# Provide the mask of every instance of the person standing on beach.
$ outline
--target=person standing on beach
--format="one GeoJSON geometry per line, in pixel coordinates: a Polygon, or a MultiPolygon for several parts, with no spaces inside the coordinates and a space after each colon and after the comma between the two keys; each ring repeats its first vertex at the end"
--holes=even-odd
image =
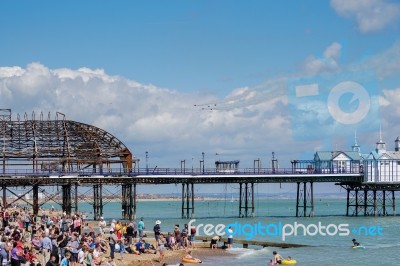
{"type": "Polygon", "coordinates": [[[134,230],[132,221],[126,228],[126,233],[125,237],[127,240],[129,245],[133,244],[134,230]]]}
{"type": "Polygon", "coordinates": [[[144,219],[142,216],[138,224],[138,226],[139,238],[142,239],[143,237],[143,232],[145,228],[144,219]]]}
{"type": "Polygon", "coordinates": [[[133,243],[136,242],[136,238],[138,233],[138,225],[136,221],[137,220],[133,220],[133,243]]]}
{"type": "Polygon", "coordinates": [[[111,232],[115,232],[116,221],[117,220],[113,219],[110,225],[110,235],[111,233],[111,232]]]}
{"type": "Polygon", "coordinates": [[[60,259],[63,259],[65,255],[67,244],[68,246],[69,239],[68,234],[67,232],[63,232],[58,236],[57,241],[57,242],[59,249],[59,253],[60,259]]]}
{"type": "Polygon", "coordinates": [[[118,241],[118,239],[115,233],[115,231],[112,231],[112,232],[109,238],[110,254],[110,258],[113,259],[114,259],[115,246],[118,241]]]}
{"type": "MultiPolygon", "coordinates": [[[[155,225],[153,229],[156,243],[156,245],[158,245],[158,241],[160,237],[161,232],[161,228],[160,227],[161,221],[159,220],[158,219],[155,223],[155,225]]],[[[157,249],[157,246],[156,247],[157,249]]]]}
{"type": "Polygon", "coordinates": [[[232,227],[229,227],[228,230],[228,248],[227,246],[228,250],[230,248],[232,248],[233,242],[233,232],[232,227]]]}
{"type": "Polygon", "coordinates": [[[175,227],[174,232],[176,244],[177,249],[179,249],[180,248],[182,243],[181,242],[181,232],[179,226],[179,224],[176,224],[175,227]]]}
{"type": "Polygon", "coordinates": [[[102,234],[104,233],[104,229],[107,225],[106,220],[105,222],[104,217],[100,217],[100,221],[99,221],[98,225],[101,229],[102,234]]]}
{"type": "Polygon", "coordinates": [[[192,226],[190,230],[190,245],[193,249],[195,245],[194,245],[196,233],[197,231],[196,232],[196,227],[194,226],[192,226]]]}
{"type": "Polygon", "coordinates": [[[71,238],[67,245],[70,250],[70,257],[69,262],[70,260],[70,265],[73,266],[79,265],[78,262],[78,255],[79,251],[78,248],[80,243],[79,242],[78,237],[76,233],[71,234],[71,238]]]}
{"type": "Polygon", "coordinates": [[[42,236],[43,237],[42,242],[42,247],[43,261],[43,265],[49,261],[51,256],[51,253],[53,249],[52,245],[52,241],[49,237],[49,235],[44,233],[42,236]]]}

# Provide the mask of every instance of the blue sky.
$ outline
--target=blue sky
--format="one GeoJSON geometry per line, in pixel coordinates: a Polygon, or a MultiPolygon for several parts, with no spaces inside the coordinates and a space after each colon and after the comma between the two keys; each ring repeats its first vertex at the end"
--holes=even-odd
{"type": "Polygon", "coordinates": [[[261,158],[265,167],[270,166],[271,154],[274,150],[283,167],[289,167],[291,159],[310,158],[316,150],[337,149],[347,150],[354,142],[353,132],[357,130],[358,141],[365,153],[372,149],[379,136],[377,124],[382,126],[384,138],[391,149],[394,139],[400,134],[399,111],[399,96],[400,52],[399,33],[400,5],[398,1],[371,0],[348,1],[344,0],[326,1],[54,1],[0,1],[0,107],[13,109],[13,113],[64,112],[68,119],[93,124],[106,130],[120,138],[137,157],[144,158],[145,151],[149,152],[151,165],[161,167],[179,167],[181,159],[197,164],[202,152],[206,153],[206,165],[212,167],[215,159],[240,160],[243,167],[252,167],[254,159],[261,158]],[[368,115],[361,123],[343,127],[329,119],[325,98],[301,101],[301,106],[291,101],[286,87],[291,81],[301,79],[322,80],[330,75],[343,77],[358,75],[360,69],[372,72],[375,86],[370,102],[379,103],[379,117],[368,115]],[[296,137],[297,125],[291,118],[300,111],[310,121],[318,121],[310,134],[305,134],[300,142],[296,137]],[[375,125],[367,131],[360,125],[375,125]],[[205,110],[193,106],[206,103],[205,110]],[[212,111],[206,106],[216,103],[212,111]],[[346,133],[338,137],[335,132],[346,133]]]}
{"type": "Polygon", "coordinates": [[[347,47],[343,60],[353,60],[390,46],[398,36],[397,26],[391,26],[379,33],[367,34],[359,33],[355,24],[350,20],[338,16],[328,1],[237,1],[233,5],[232,1],[71,1],[63,2],[45,1],[14,1],[3,1],[1,5],[0,28],[3,36],[1,46],[0,62],[4,65],[14,65],[25,66],[32,62],[39,62],[51,68],[68,67],[74,69],[83,67],[104,69],[109,75],[120,75],[144,83],[185,92],[203,90],[210,91],[224,97],[232,89],[244,86],[254,86],[271,77],[297,71],[302,60],[313,53],[318,57],[326,47],[335,41],[342,42],[347,47]]]}

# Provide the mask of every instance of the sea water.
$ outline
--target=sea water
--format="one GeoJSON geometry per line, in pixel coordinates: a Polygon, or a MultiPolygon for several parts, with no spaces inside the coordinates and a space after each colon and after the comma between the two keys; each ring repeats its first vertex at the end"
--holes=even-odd
{"type": "MultiPolygon", "coordinates": [[[[219,224],[227,225],[232,224],[248,225],[248,229],[256,224],[271,225],[268,235],[256,234],[252,235],[252,240],[303,244],[308,246],[297,248],[286,248],[250,246],[247,250],[238,244],[234,244],[234,248],[226,251],[232,256],[211,256],[203,258],[203,265],[267,265],[272,256],[272,252],[276,251],[284,257],[290,256],[297,260],[297,265],[399,265],[400,255],[400,217],[395,216],[377,217],[346,217],[346,199],[315,199],[315,217],[295,217],[295,207],[296,201],[292,199],[264,199],[255,201],[255,217],[247,218],[238,218],[239,202],[229,200],[195,201],[195,225],[204,224],[210,224],[215,226],[219,224]],[[311,227],[305,236],[300,227],[296,235],[286,236],[284,240],[274,229],[285,225],[294,226],[295,223],[311,227]],[[330,235],[315,233],[315,229],[318,224],[325,226],[330,225],[330,235]],[[341,225],[348,225],[349,233],[341,236],[335,229],[341,225]],[[364,249],[351,249],[353,237],[367,248],[364,249]]],[[[189,223],[191,219],[180,219],[182,202],[170,200],[160,201],[137,201],[137,218],[144,217],[145,225],[147,230],[152,230],[156,220],[162,220],[161,228],[163,232],[173,231],[175,225],[179,224],[181,229],[185,223],[189,223]]],[[[117,217],[121,217],[121,203],[110,202],[104,205],[103,215],[107,221],[117,217]]],[[[92,205],[83,202],[79,207],[79,211],[85,211],[91,217],[92,205]]],[[[234,235],[234,239],[247,239],[248,235],[234,235]]],[[[202,228],[197,232],[204,235],[202,228]]]]}

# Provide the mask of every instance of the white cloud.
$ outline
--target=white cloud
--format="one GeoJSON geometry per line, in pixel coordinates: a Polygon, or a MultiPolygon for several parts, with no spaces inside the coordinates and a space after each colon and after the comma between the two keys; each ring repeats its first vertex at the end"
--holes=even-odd
{"type": "Polygon", "coordinates": [[[149,151],[153,160],[159,160],[159,166],[178,166],[180,160],[194,158],[196,161],[203,151],[208,155],[208,163],[211,168],[215,152],[219,153],[221,159],[241,159],[244,166],[251,166],[253,159],[265,156],[269,159],[270,153],[273,149],[279,154],[283,154],[282,146],[290,139],[290,131],[284,95],[284,83],[270,81],[271,89],[251,88],[239,88],[226,98],[230,105],[225,105],[225,110],[202,110],[193,105],[205,102],[217,102],[214,95],[197,93],[183,94],[176,91],[151,85],[146,85],[118,76],[110,76],[103,70],[92,70],[87,68],[73,69],[51,69],[39,63],[32,63],[25,68],[15,67],[11,68],[5,67],[0,68],[0,107],[11,108],[14,115],[18,112],[22,118],[25,112],[30,115],[35,110],[37,120],[42,111],[46,117],[49,111],[53,119],[57,111],[65,114],[67,119],[94,125],[108,131],[126,144],[136,156],[143,157],[144,151],[149,151]]]}
{"type": "Polygon", "coordinates": [[[389,48],[370,57],[365,59],[364,61],[357,65],[350,66],[350,70],[370,70],[377,74],[377,78],[381,80],[386,78],[395,77],[400,75],[400,41],[389,47],[389,48]]]}
{"type": "MultiPolygon", "coordinates": [[[[288,103],[286,88],[287,80],[298,77],[282,77],[270,79],[255,87],[243,87],[234,90],[222,100],[217,99],[214,95],[197,92],[184,94],[170,89],[160,88],[154,85],[146,85],[118,76],[109,75],[103,70],[92,70],[87,68],[73,69],[51,69],[39,63],[33,63],[25,67],[0,67],[0,108],[11,108],[14,115],[35,112],[37,120],[41,111],[45,114],[51,112],[52,119],[57,111],[64,113],[68,119],[90,124],[103,128],[123,141],[137,157],[143,158],[145,151],[149,151],[152,164],[162,167],[179,167],[180,160],[199,162],[202,151],[206,153],[208,167],[213,167],[213,160],[217,159],[214,153],[219,153],[218,159],[226,160],[241,159],[241,167],[251,167],[254,159],[261,158],[264,167],[268,167],[272,151],[276,152],[282,166],[290,167],[290,160],[297,159],[305,152],[311,153],[315,146],[325,146],[330,143],[325,134],[334,130],[334,125],[329,125],[327,121],[328,114],[321,111],[323,102],[304,101],[298,108],[304,112],[304,117],[299,117],[306,122],[315,118],[317,128],[305,128],[305,132],[316,132],[305,142],[295,142],[292,137],[292,125],[290,119],[295,112],[288,103]]],[[[336,42],[325,49],[322,58],[314,60],[314,67],[306,64],[306,71],[317,73],[349,69],[349,66],[339,66],[341,46],[336,42]],[[316,66],[325,60],[330,63],[316,66]]],[[[400,103],[399,90],[386,89],[382,97],[381,108],[382,124],[397,130],[400,103]]],[[[393,75],[400,71],[398,67],[399,45],[395,46],[369,59],[364,67],[383,67],[381,63],[386,60],[388,64],[380,72],[393,75]]]]}
{"type": "Polygon", "coordinates": [[[331,5],[337,13],[341,16],[350,18],[356,20],[358,26],[359,32],[366,33],[378,31],[384,28],[389,25],[394,25],[400,16],[400,4],[396,3],[392,3],[388,1],[382,0],[331,0],[331,5]]]}
{"type": "Polygon", "coordinates": [[[304,61],[303,66],[304,70],[307,75],[314,75],[323,73],[328,72],[334,72],[340,69],[338,60],[340,59],[341,51],[342,46],[339,43],[335,42],[328,46],[325,50],[321,58],[317,58],[314,56],[310,56],[304,61]]]}

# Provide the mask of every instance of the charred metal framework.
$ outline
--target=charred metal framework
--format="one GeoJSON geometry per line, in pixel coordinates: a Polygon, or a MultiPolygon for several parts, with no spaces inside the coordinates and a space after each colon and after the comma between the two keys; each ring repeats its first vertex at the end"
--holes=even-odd
{"type": "MultiPolygon", "coordinates": [[[[25,112],[22,120],[19,114],[14,122],[11,115],[11,109],[0,109],[0,130],[1,160],[0,164],[1,188],[3,192],[2,206],[6,206],[20,200],[32,205],[34,213],[38,213],[40,205],[38,201],[39,193],[45,194],[46,202],[51,200],[55,202],[60,201],[64,211],[71,213],[72,209],[78,210],[78,187],[81,179],[70,180],[60,180],[64,176],[69,176],[72,172],[74,176],[85,176],[88,171],[90,175],[116,172],[127,174],[131,173],[137,161],[127,147],[117,138],[104,130],[94,126],[65,119],[65,115],[57,112],[53,120],[49,112],[46,118],[41,112],[38,119],[33,111],[30,120],[25,112]],[[50,186],[60,185],[61,189],[59,196],[46,194],[45,190],[38,186],[50,186]],[[22,195],[17,195],[10,189],[21,185],[25,186],[30,185],[33,187],[22,195]],[[32,193],[33,204],[23,198],[27,193],[32,193]],[[7,202],[7,191],[17,198],[11,202],[7,202]],[[50,177],[55,177],[50,182],[50,177]]],[[[103,204],[102,199],[102,179],[92,180],[93,190],[93,205],[95,217],[102,215],[103,204]]],[[[133,203],[132,196],[126,193],[121,196],[125,199],[126,216],[133,216],[133,203]]]]}
{"type": "Polygon", "coordinates": [[[0,139],[2,147],[2,173],[5,177],[9,171],[13,171],[32,169],[31,173],[39,174],[46,174],[50,173],[83,171],[90,167],[91,172],[98,172],[100,175],[104,170],[107,172],[116,167],[122,168],[126,172],[131,172],[133,163],[132,154],[125,145],[114,136],[107,132],[94,126],[65,119],[65,115],[58,113],[53,121],[50,117],[50,113],[45,120],[42,112],[39,119],[35,119],[35,113],[32,113],[32,119],[28,119],[27,114],[23,115],[25,119],[21,120],[19,114],[16,121],[11,121],[11,109],[1,109],[0,122],[1,132],[0,139]]]}

